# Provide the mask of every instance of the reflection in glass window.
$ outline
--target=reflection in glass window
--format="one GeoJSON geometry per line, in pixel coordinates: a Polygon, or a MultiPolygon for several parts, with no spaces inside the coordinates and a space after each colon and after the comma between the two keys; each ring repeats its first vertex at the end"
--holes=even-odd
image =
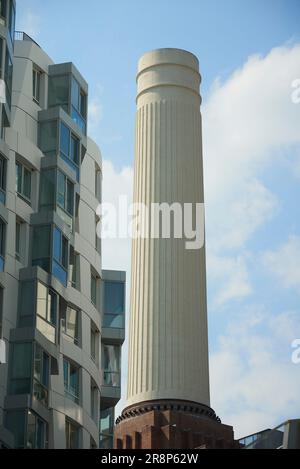
{"type": "Polygon", "coordinates": [[[66,396],[72,400],[76,403],[79,403],[79,368],[72,363],[66,359],[64,359],[64,387],[66,396]]]}
{"type": "Polygon", "coordinates": [[[14,41],[15,23],[15,16],[16,16],[15,12],[15,8],[13,2],[14,1],[10,1],[10,6],[9,23],[9,30],[12,43],[14,41]]]}
{"type": "Polygon", "coordinates": [[[51,234],[51,225],[44,225],[42,226],[38,226],[34,227],[33,232],[33,246],[32,261],[32,265],[37,265],[49,273],[50,244],[51,234]]]}
{"type": "Polygon", "coordinates": [[[60,129],[60,155],[64,160],[76,173],[76,178],[79,182],[79,152],[80,144],[79,140],[63,122],[61,122],[60,129]]]}
{"type": "Polygon", "coordinates": [[[55,183],[55,169],[51,169],[47,170],[42,170],[41,172],[40,189],[40,207],[42,208],[49,209],[47,210],[53,209],[54,205],[55,183]]]}
{"type": "Polygon", "coordinates": [[[78,344],[79,340],[79,311],[75,309],[70,306],[67,306],[62,312],[62,319],[61,323],[62,325],[62,332],[69,337],[70,337],[75,344],[78,344]]]}
{"type": "Polygon", "coordinates": [[[66,444],[66,449],[78,449],[79,447],[79,432],[80,430],[78,426],[73,424],[67,418],[65,424],[66,444]]]}
{"type": "Polygon", "coordinates": [[[40,125],[40,148],[43,153],[47,156],[56,155],[57,151],[57,122],[58,121],[54,120],[52,121],[42,122],[40,125]]]}
{"type": "Polygon", "coordinates": [[[31,198],[31,170],[27,168],[23,165],[17,161],[16,166],[16,190],[19,195],[27,201],[30,202],[31,198]]]}
{"type": "Polygon", "coordinates": [[[37,67],[33,66],[33,73],[32,77],[33,85],[33,100],[37,103],[39,104],[40,102],[41,81],[41,77],[42,73],[41,72],[37,67]]]}
{"type": "Polygon", "coordinates": [[[10,109],[11,107],[12,86],[13,70],[13,63],[8,48],[6,50],[5,67],[5,71],[4,78],[6,90],[6,100],[9,107],[10,109]]]}
{"type": "Polygon", "coordinates": [[[124,328],[124,324],[125,318],[124,314],[125,310],[125,283],[123,282],[104,281],[104,308],[103,327],[124,328]]]}
{"type": "Polygon", "coordinates": [[[87,97],[85,93],[81,88],[79,84],[76,79],[72,76],[72,82],[71,103],[72,109],[71,116],[72,118],[80,128],[83,133],[86,134],[86,128],[87,106],[87,97]]]}
{"type": "Polygon", "coordinates": [[[5,25],[6,24],[7,12],[7,0],[0,0],[0,20],[1,24],[5,25]]]}
{"type": "Polygon", "coordinates": [[[95,275],[92,271],[91,274],[91,300],[94,305],[97,306],[97,282],[98,284],[96,273],[95,275]]]}
{"type": "Polygon", "coordinates": [[[11,394],[30,394],[31,383],[32,353],[32,344],[28,342],[29,343],[15,343],[13,346],[13,356],[11,374],[11,394]]]}
{"type": "Polygon", "coordinates": [[[36,414],[31,411],[28,411],[27,422],[27,449],[48,449],[48,424],[37,416],[36,414]]]}
{"type": "Polygon", "coordinates": [[[50,358],[48,354],[37,344],[35,344],[34,370],[33,394],[36,399],[46,406],[48,405],[48,392],[50,376],[50,358]]]}
{"type": "Polygon", "coordinates": [[[104,385],[115,386],[120,386],[120,366],[121,350],[120,346],[114,345],[103,344],[102,348],[103,382],[104,385]]]}
{"type": "Polygon", "coordinates": [[[61,76],[49,76],[49,107],[57,106],[61,106],[68,113],[69,93],[69,75],[65,75],[61,76]]]}
{"type": "Polygon", "coordinates": [[[111,449],[113,446],[113,441],[114,421],[115,421],[114,414],[114,409],[113,407],[100,411],[100,448],[103,449],[111,449]]]}
{"type": "Polygon", "coordinates": [[[71,215],[73,215],[74,211],[74,184],[58,169],[57,182],[57,202],[60,207],[71,215]]]}

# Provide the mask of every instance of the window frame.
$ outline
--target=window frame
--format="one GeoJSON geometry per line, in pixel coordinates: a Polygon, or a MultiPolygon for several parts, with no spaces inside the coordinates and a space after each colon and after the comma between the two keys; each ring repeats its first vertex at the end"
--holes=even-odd
{"type": "Polygon", "coordinates": [[[19,161],[17,159],[15,164],[16,168],[16,191],[17,195],[31,205],[32,191],[32,170],[28,167],[19,161]],[[29,191],[30,193],[29,198],[25,193],[25,189],[24,191],[25,183],[25,176],[26,172],[30,177],[29,178],[29,191]],[[21,179],[20,184],[20,191],[19,188],[19,175],[18,170],[20,170],[21,179]]]}
{"type": "Polygon", "coordinates": [[[71,339],[74,344],[78,346],[79,346],[80,340],[80,310],[77,308],[73,307],[73,305],[67,304],[66,308],[63,311],[61,318],[61,330],[64,335],[71,339]],[[68,311],[70,314],[70,311],[75,311],[76,313],[76,321],[75,326],[74,337],[70,334],[67,332],[68,328],[68,311]]]}
{"type": "Polygon", "coordinates": [[[64,390],[65,396],[72,400],[74,402],[79,405],[80,401],[80,366],[71,362],[68,358],[64,357],[63,360],[63,370],[64,386],[64,390]],[[71,371],[72,369],[76,371],[77,375],[77,381],[76,385],[75,390],[71,390],[71,371]],[[66,370],[67,372],[67,377],[66,374],[66,370]],[[67,370],[66,368],[67,365],[67,370]]]}
{"type": "Polygon", "coordinates": [[[42,72],[34,63],[33,66],[32,78],[33,92],[33,100],[36,104],[40,105],[41,95],[41,86],[42,76],[42,72]]]}

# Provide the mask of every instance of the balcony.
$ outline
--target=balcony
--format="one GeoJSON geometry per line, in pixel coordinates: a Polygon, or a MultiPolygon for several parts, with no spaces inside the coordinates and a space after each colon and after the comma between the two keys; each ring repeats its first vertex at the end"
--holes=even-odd
{"type": "Polygon", "coordinates": [[[15,31],[15,41],[26,41],[31,42],[38,46],[40,48],[39,44],[27,34],[25,32],[21,31],[15,31]]]}

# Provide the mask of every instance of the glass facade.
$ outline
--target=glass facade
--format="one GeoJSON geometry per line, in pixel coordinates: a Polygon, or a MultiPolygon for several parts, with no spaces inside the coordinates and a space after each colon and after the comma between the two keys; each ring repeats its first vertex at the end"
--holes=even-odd
{"type": "Polygon", "coordinates": [[[69,75],[63,75],[59,76],[49,76],[49,99],[48,103],[49,107],[59,106],[63,108],[68,113],[69,97],[69,75]]]}
{"type": "Polygon", "coordinates": [[[64,375],[64,383],[65,395],[70,399],[76,403],[78,404],[79,402],[79,368],[72,363],[66,359],[65,358],[63,363],[64,375]]]}
{"type": "Polygon", "coordinates": [[[68,240],[57,227],[54,227],[53,240],[53,249],[52,270],[52,274],[65,286],[67,286],[68,268],[68,240]]]}
{"type": "Polygon", "coordinates": [[[40,123],[39,145],[42,152],[47,156],[53,156],[57,154],[58,143],[58,124],[56,120],[49,121],[40,123]]]}
{"type": "Polygon", "coordinates": [[[6,235],[6,224],[0,217],[0,272],[2,272],[4,271],[5,261],[5,255],[6,235]]]}
{"type": "Polygon", "coordinates": [[[68,306],[62,311],[61,322],[62,332],[70,338],[74,343],[78,345],[79,341],[79,316],[80,314],[78,310],[69,306],[68,306]]]}
{"type": "Polygon", "coordinates": [[[15,343],[13,347],[13,355],[11,371],[11,394],[15,395],[20,394],[29,394],[31,391],[31,380],[32,358],[32,343],[27,342],[25,343],[15,343]]]}
{"type": "Polygon", "coordinates": [[[33,232],[33,245],[32,260],[32,264],[39,266],[45,271],[49,272],[50,268],[50,255],[51,225],[44,225],[42,226],[38,226],[34,227],[33,232]]]}
{"type": "Polygon", "coordinates": [[[66,448],[69,449],[75,449],[79,448],[79,436],[80,428],[76,425],[71,422],[67,419],[66,420],[65,424],[66,444],[66,448]]]}
{"type": "Polygon", "coordinates": [[[35,399],[36,399],[46,406],[48,406],[48,392],[50,377],[50,358],[48,354],[37,344],[35,344],[34,370],[33,391],[33,395],[35,399]]]}
{"type": "Polygon", "coordinates": [[[103,325],[104,327],[119,328],[124,328],[125,324],[125,284],[122,282],[104,281],[104,306],[103,325]]]}
{"type": "Polygon", "coordinates": [[[50,289],[40,282],[38,282],[37,287],[37,302],[36,309],[37,315],[37,322],[36,326],[39,331],[52,343],[56,343],[57,312],[57,295],[54,291],[50,289]]]}
{"type": "Polygon", "coordinates": [[[79,84],[76,79],[72,76],[71,102],[71,116],[74,121],[79,127],[84,135],[86,135],[86,125],[87,103],[87,97],[83,90],[81,89],[79,84]]]}
{"type": "Polygon", "coordinates": [[[121,347],[118,345],[102,344],[102,358],[103,380],[103,385],[118,387],[120,386],[120,373],[121,351],[121,347]]]}
{"type": "Polygon", "coordinates": [[[79,181],[80,175],[79,163],[80,163],[79,159],[80,152],[79,150],[80,146],[80,142],[77,136],[74,135],[69,128],[62,121],[60,124],[60,154],[61,158],[65,161],[76,174],[76,180],[79,181]]]}
{"type": "Polygon", "coordinates": [[[114,419],[114,408],[107,408],[109,409],[101,410],[100,415],[100,441],[99,445],[100,449],[109,449],[113,447],[113,441],[114,419]]]}
{"type": "Polygon", "coordinates": [[[31,170],[30,170],[20,163],[18,161],[16,164],[16,190],[19,195],[27,201],[30,202],[31,200],[31,170]]]}

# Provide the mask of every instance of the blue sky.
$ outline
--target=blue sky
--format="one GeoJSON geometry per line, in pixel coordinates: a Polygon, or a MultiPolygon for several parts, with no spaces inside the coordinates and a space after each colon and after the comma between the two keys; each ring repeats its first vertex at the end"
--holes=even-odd
{"type": "MultiPolygon", "coordinates": [[[[77,0],[18,0],[17,28],[33,36],[56,62],[73,61],[90,84],[90,133],[100,146],[104,160],[104,200],[114,201],[119,193],[131,195],[134,140],[135,80],[137,61],[144,52],[159,47],[176,47],[190,50],[199,57],[202,77],[202,105],[207,232],[208,310],[209,316],[212,405],[223,421],[234,426],[238,436],[278,424],[285,419],[300,417],[300,366],[291,362],[291,341],[300,336],[300,224],[299,210],[300,190],[300,104],[291,103],[292,81],[300,77],[300,2],[296,0],[251,0],[123,1],[88,0],[82,8],[77,0]]],[[[130,276],[130,240],[104,243],[104,267],[126,269],[130,276]]],[[[124,385],[126,380],[126,368],[124,359],[124,385]]]]}

